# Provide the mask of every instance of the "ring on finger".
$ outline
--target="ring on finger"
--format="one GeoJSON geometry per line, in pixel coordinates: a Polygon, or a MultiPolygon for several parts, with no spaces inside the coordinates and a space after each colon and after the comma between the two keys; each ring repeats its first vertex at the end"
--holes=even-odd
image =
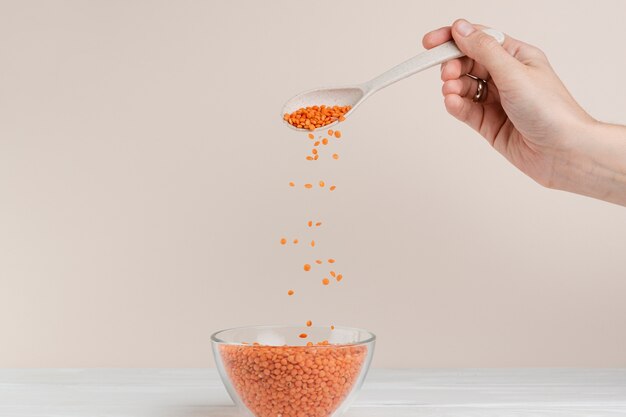
{"type": "Polygon", "coordinates": [[[488,85],[486,80],[482,79],[470,74],[464,74],[467,76],[477,81],[477,90],[475,94],[471,100],[476,103],[481,103],[485,101],[487,96],[488,90],[488,85]]]}

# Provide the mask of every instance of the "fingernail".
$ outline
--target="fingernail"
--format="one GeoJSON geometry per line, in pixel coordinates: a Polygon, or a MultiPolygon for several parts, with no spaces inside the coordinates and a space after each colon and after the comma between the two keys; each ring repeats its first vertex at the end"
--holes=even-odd
{"type": "Polygon", "coordinates": [[[475,29],[472,24],[471,24],[465,20],[461,20],[456,24],[455,28],[458,33],[462,36],[465,37],[469,35],[475,31],[475,29]]]}

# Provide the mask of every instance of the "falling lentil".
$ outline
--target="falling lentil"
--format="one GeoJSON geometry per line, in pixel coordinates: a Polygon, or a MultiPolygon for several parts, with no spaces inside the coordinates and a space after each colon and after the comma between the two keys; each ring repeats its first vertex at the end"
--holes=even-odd
{"type": "MultiPolygon", "coordinates": [[[[324,106],[313,106],[313,107],[297,110],[291,114],[287,114],[283,117],[286,121],[296,127],[313,130],[326,124],[330,124],[337,120],[345,120],[344,114],[334,115],[335,119],[329,121],[327,115],[325,119],[323,113],[332,113],[337,106],[332,108],[324,106]],[[321,120],[316,120],[316,114],[322,114],[321,120]]],[[[311,154],[306,156],[306,160],[317,160],[320,155],[318,148],[320,144],[329,145],[329,138],[320,136],[316,141],[314,133],[308,133],[308,138],[314,141],[311,154]]],[[[341,138],[341,132],[338,130],[328,129],[327,133],[329,137],[341,138]]],[[[343,279],[342,274],[338,274],[334,271],[329,271],[330,276],[338,282],[343,279]]],[[[308,228],[321,226],[323,222],[310,220],[307,223],[308,228]]],[[[322,278],[322,284],[326,286],[330,285],[330,279],[326,277],[322,278]]],[[[325,188],[326,184],[324,180],[319,180],[317,184],[321,188],[325,188]]],[[[304,264],[303,268],[306,272],[311,271],[311,264],[304,264]]],[[[314,185],[313,183],[304,183],[305,189],[312,189],[314,185]]],[[[321,342],[317,342],[317,345],[322,346],[331,345],[325,340],[321,342]]],[[[291,289],[286,292],[290,297],[295,294],[295,290],[291,289]]],[[[287,244],[287,238],[280,238],[281,245],[287,244]]],[[[338,153],[334,153],[330,156],[335,160],[339,159],[338,153]]],[[[308,338],[308,334],[302,333],[298,336],[304,339],[308,338]]],[[[313,247],[317,246],[315,240],[310,240],[310,246],[313,247]]],[[[331,191],[336,190],[336,185],[332,185],[327,188],[331,191]]],[[[350,109],[348,105],[342,108],[345,114],[350,109]]],[[[326,260],[330,264],[335,263],[335,259],[331,258],[326,260]]],[[[306,326],[312,327],[312,321],[307,319],[306,326]]],[[[289,181],[289,187],[296,187],[295,182],[289,181]]],[[[307,347],[315,346],[313,342],[306,342],[307,347]]],[[[274,417],[275,408],[267,417],[274,417]]],[[[324,262],[318,259],[314,262],[319,265],[324,262]]],[[[298,239],[293,239],[294,244],[298,244],[298,239]]],[[[329,329],[334,330],[335,326],[331,325],[329,329]]],[[[267,375],[267,371],[264,370],[262,374],[267,375]]],[[[287,345],[280,348],[290,348],[287,345]]],[[[260,346],[257,342],[254,346],[260,346]]],[[[324,417],[319,415],[315,417],[324,417]]]]}

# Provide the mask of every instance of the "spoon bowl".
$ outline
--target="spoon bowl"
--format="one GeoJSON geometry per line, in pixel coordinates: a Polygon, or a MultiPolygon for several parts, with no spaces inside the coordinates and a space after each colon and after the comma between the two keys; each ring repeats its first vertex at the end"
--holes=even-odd
{"type": "MultiPolygon", "coordinates": [[[[369,95],[398,81],[436,65],[464,56],[452,40],[422,53],[402,63],[373,79],[362,84],[348,86],[326,87],[305,91],[293,97],[285,103],[280,117],[286,125],[298,131],[308,132],[309,130],[293,126],[283,119],[284,114],[289,114],[301,108],[326,105],[326,107],[351,105],[351,109],[343,116],[348,117],[369,95]]],[[[485,33],[492,37],[500,44],[504,43],[505,37],[503,33],[493,29],[482,29],[485,33]]],[[[335,121],[314,130],[317,131],[335,125],[339,121],[335,121]]]]}
{"type": "MultiPolygon", "coordinates": [[[[351,109],[343,116],[348,116],[363,100],[368,92],[363,86],[358,85],[354,86],[324,87],[303,92],[293,97],[286,102],[281,113],[281,118],[286,113],[290,114],[295,111],[301,108],[323,105],[329,107],[350,105],[351,109]]],[[[309,131],[305,129],[298,128],[283,120],[286,125],[293,129],[301,131],[309,131]]],[[[338,123],[338,120],[317,129],[316,130],[328,128],[338,123]]]]}

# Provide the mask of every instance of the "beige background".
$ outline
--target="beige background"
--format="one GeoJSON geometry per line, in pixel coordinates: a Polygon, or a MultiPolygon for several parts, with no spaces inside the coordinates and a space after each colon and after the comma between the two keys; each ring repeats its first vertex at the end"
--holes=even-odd
{"type": "Polygon", "coordinates": [[[94,366],[181,367],[212,366],[208,335],[219,328],[260,323],[333,323],[369,328],[379,336],[375,367],[538,366],[626,366],[626,208],[540,187],[512,167],[471,131],[447,115],[442,103],[438,68],[408,79],[375,95],[343,125],[344,139],[333,146],[342,160],[307,163],[308,139],[282,126],[277,114],[284,100],[302,90],[321,85],[364,81],[421,51],[421,34],[461,16],[490,25],[543,48],[575,96],[597,119],[626,123],[625,2],[465,1],[427,2],[304,2],[0,1],[0,366],[53,367],[94,366]],[[319,285],[320,273],[303,274],[301,264],[317,257],[336,257],[346,280],[330,289],[319,285]],[[279,247],[280,236],[310,238],[305,222],[311,218],[324,220],[324,227],[314,233],[319,247],[279,247]],[[288,188],[286,182],[325,179],[340,186],[334,194],[288,188]],[[284,295],[291,286],[298,290],[297,298],[284,295]]]}

